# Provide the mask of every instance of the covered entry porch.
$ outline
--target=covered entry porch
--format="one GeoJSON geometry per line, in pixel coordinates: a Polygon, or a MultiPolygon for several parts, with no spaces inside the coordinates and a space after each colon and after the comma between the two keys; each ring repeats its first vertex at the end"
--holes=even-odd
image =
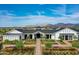
{"type": "Polygon", "coordinates": [[[39,39],[40,38],[51,39],[51,34],[46,34],[38,32],[37,33],[33,33],[27,34],[24,35],[24,39],[39,39]]]}
{"type": "Polygon", "coordinates": [[[59,39],[66,40],[73,40],[73,37],[76,36],[72,33],[73,34],[69,33],[62,33],[59,35],[59,39]]]}

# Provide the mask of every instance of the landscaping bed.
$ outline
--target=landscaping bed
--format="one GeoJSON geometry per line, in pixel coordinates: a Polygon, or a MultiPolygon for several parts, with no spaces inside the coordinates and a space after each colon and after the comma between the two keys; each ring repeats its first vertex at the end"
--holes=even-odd
{"type": "Polygon", "coordinates": [[[15,43],[19,40],[12,40],[14,41],[6,40],[2,43],[5,44],[17,44],[15,43]]]}
{"type": "Polygon", "coordinates": [[[36,44],[36,40],[26,40],[25,39],[24,44],[28,44],[28,45],[32,44],[36,44]]]}
{"type": "Polygon", "coordinates": [[[79,52],[74,48],[43,48],[42,52],[43,50],[43,55],[79,55],[79,52]]]}
{"type": "Polygon", "coordinates": [[[51,43],[54,44],[55,43],[56,45],[55,40],[47,39],[45,40],[41,40],[42,45],[43,44],[47,43],[51,43]]]}
{"type": "Polygon", "coordinates": [[[65,44],[63,41],[59,40],[56,40],[61,44],[65,44]]]}
{"type": "Polygon", "coordinates": [[[34,53],[35,47],[25,47],[21,49],[17,49],[16,47],[6,47],[6,48],[1,50],[0,55],[34,55],[34,53]]]}
{"type": "Polygon", "coordinates": [[[74,40],[76,41],[72,41],[71,45],[72,43],[72,47],[79,48],[79,40],[74,40]]]}

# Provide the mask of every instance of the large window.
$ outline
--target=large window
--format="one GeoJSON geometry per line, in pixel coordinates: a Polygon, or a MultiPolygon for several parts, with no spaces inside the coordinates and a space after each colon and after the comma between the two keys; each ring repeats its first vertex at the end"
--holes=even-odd
{"type": "Polygon", "coordinates": [[[50,35],[48,34],[46,34],[46,39],[49,39],[50,37],[50,35]]]}
{"type": "Polygon", "coordinates": [[[27,33],[25,36],[25,39],[27,39],[27,33]]]}
{"type": "Polygon", "coordinates": [[[32,39],[32,34],[31,35],[30,33],[29,38],[32,39]]]}

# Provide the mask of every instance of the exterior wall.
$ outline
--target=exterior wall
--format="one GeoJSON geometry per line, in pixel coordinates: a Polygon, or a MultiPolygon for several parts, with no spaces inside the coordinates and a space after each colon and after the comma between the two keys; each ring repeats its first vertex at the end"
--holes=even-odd
{"type": "Polygon", "coordinates": [[[55,33],[51,35],[51,39],[55,40],[55,33]]]}
{"type": "Polygon", "coordinates": [[[3,35],[3,40],[7,40],[5,39],[12,40],[19,40],[20,39],[20,35],[3,35]]]}
{"type": "Polygon", "coordinates": [[[57,32],[53,35],[52,34],[52,39],[59,40],[60,40],[59,37],[59,36],[62,32],[63,33],[69,34],[67,33],[72,34],[73,34],[77,36],[78,38],[77,32],[71,29],[67,28],[64,29],[57,32]]]}
{"type": "MultiPolygon", "coordinates": [[[[25,34],[16,30],[11,30],[13,31],[9,31],[8,34],[10,35],[3,35],[3,40],[7,40],[5,39],[12,40],[16,40],[14,39],[18,40],[21,39],[19,38],[24,39],[24,36],[25,34]],[[9,34],[9,33],[10,33],[11,34],[9,34]]],[[[78,36],[77,32],[71,29],[67,28],[63,29],[54,33],[50,34],[49,32],[49,35],[51,35],[51,39],[56,40],[60,40],[59,37],[60,34],[65,33],[63,34],[67,33],[66,34],[70,33],[68,34],[73,34],[78,37],[78,36]]],[[[44,37],[46,34],[39,31],[38,31],[34,33],[30,33],[32,34],[32,39],[35,39],[35,36],[33,36],[37,33],[41,33],[44,37]]],[[[28,37],[29,35],[29,33],[25,33],[27,34],[28,37]]]]}
{"type": "Polygon", "coordinates": [[[12,40],[16,40],[23,39],[22,31],[21,33],[20,31],[13,29],[15,30],[12,30],[6,33],[8,34],[4,35],[3,36],[3,40],[7,40],[5,39],[12,40]]]}

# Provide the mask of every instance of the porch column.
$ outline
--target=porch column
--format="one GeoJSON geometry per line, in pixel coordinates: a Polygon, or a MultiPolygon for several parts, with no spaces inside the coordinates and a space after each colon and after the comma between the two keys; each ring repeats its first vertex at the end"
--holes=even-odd
{"type": "Polygon", "coordinates": [[[65,35],[63,36],[64,38],[65,41],[65,35]]]}
{"type": "Polygon", "coordinates": [[[27,34],[27,39],[31,39],[29,37],[29,34],[27,34]]]}
{"type": "Polygon", "coordinates": [[[50,37],[51,40],[51,33],[49,37],[50,37]]]}
{"type": "Polygon", "coordinates": [[[35,39],[34,34],[32,34],[32,39],[35,39]]]}
{"type": "Polygon", "coordinates": [[[68,34],[68,41],[70,39],[68,34]]]}
{"type": "Polygon", "coordinates": [[[21,39],[24,39],[24,34],[20,35],[21,37],[21,39]]]}
{"type": "Polygon", "coordinates": [[[50,39],[50,34],[48,34],[48,39],[50,39]]]}

